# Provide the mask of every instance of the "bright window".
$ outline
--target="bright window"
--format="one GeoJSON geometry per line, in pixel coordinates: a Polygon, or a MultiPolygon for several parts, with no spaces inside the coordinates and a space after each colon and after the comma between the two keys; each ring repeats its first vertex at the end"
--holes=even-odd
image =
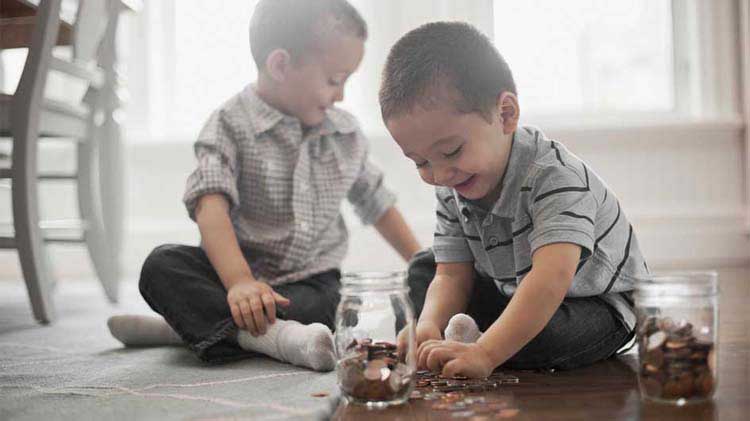
{"type": "Polygon", "coordinates": [[[497,0],[494,5],[494,35],[497,47],[509,63],[517,85],[521,107],[534,113],[586,113],[671,111],[675,109],[671,2],[667,0],[625,0],[611,1],[589,0],[570,0],[563,2],[552,0],[497,0]]]}
{"type": "Polygon", "coordinates": [[[249,39],[249,21],[256,1],[243,0],[221,0],[221,7],[215,2],[200,0],[180,0],[174,2],[175,15],[174,46],[174,77],[173,83],[174,94],[171,100],[171,123],[175,132],[197,133],[212,112],[256,77],[256,69],[250,52],[249,39]]]}

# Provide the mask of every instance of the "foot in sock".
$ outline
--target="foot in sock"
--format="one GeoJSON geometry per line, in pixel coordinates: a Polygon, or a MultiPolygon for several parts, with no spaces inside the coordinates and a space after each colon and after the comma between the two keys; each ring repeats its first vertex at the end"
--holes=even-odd
{"type": "Polygon", "coordinates": [[[110,331],[112,335],[126,346],[134,346],[132,347],[147,346],[179,345],[184,343],[177,333],[172,329],[162,317],[155,316],[135,315],[119,315],[110,317],[107,322],[110,331]]]}
{"type": "Polygon", "coordinates": [[[269,325],[265,334],[255,337],[245,330],[239,330],[237,339],[241,348],[248,350],[262,353],[278,360],[318,371],[332,371],[335,365],[335,355],[332,334],[328,327],[320,323],[315,323],[308,325],[304,325],[296,321],[277,319],[274,324],[269,325]]]}
{"type": "Polygon", "coordinates": [[[465,343],[473,343],[477,341],[481,334],[477,325],[473,318],[463,313],[458,313],[451,318],[444,332],[445,339],[465,343]]]}

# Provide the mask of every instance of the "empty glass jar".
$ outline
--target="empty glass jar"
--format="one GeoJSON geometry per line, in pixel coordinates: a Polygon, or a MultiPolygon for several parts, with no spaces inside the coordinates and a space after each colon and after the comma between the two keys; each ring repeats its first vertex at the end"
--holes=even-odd
{"type": "Polygon", "coordinates": [[[650,281],[639,283],[636,288],[635,301],[638,323],[637,333],[639,356],[639,367],[638,380],[641,396],[646,399],[680,405],[712,398],[717,385],[718,307],[719,290],[716,272],[675,272],[656,275],[650,281]]]}
{"type": "Polygon", "coordinates": [[[344,397],[350,402],[375,407],[384,407],[403,403],[407,401],[414,385],[414,374],[416,369],[414,317],[412,304],[408,297],[408,289],[403,272],[371,272],[345,274],[342,280],[341,297],[336,316],[335,344],[338,359],[337,368],[338,384],[344,397]],[[401,350],[397,350],[399,332],[401,333],[403,346],[401,350]]]}

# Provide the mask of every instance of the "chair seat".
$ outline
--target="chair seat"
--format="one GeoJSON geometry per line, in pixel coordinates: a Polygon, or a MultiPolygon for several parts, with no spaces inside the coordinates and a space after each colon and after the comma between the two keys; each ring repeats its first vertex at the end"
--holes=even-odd
{"type": "MultiPolygon", "coordinates": [[[[89,111],[85,106],[79,105],[71,105],[59,101],[49,100],[44,100],[42,106],[39,135],[42,137],[60,137],[83,138],[86,134],[87,126],[86,121],[89,111]]],[[[0,136],[5,137],[11,137],[11,120],[10,113],[13,96],[8,94],[0,94],[0,136]]]]}

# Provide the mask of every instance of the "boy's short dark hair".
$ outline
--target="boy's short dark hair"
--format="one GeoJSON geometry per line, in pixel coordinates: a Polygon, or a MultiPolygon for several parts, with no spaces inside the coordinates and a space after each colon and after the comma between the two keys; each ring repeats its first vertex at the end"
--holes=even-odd
{"type": "Polygon", "coordinates": [[[345,0],[260,0],[256,6],[250,22],[250,43],[252,55],[258,69],[262,70],[269,54],[276,49],[285,49],[296,60],[313,49],[321,47],[325,36],[333,31],[356,36],[364,40],[367,36],[367,25],[355,8],[345,0]]]}
{"type": "Polygon", "coordinates": [[[516,87],[508,64],[486,36],[469,24],[457,22],[436,22],[423,25],[407,33],[390,50],[383,73],[379,97],[383,119],[387,120],[402,113],[409,112],[416,104],[428,106],[437,94],[453,100],[457,110],[464,113],[478,112],[486,119],[491,119],[490,111],[495,107],[498,95],[507,91],[516,94],[516,87]]]}

